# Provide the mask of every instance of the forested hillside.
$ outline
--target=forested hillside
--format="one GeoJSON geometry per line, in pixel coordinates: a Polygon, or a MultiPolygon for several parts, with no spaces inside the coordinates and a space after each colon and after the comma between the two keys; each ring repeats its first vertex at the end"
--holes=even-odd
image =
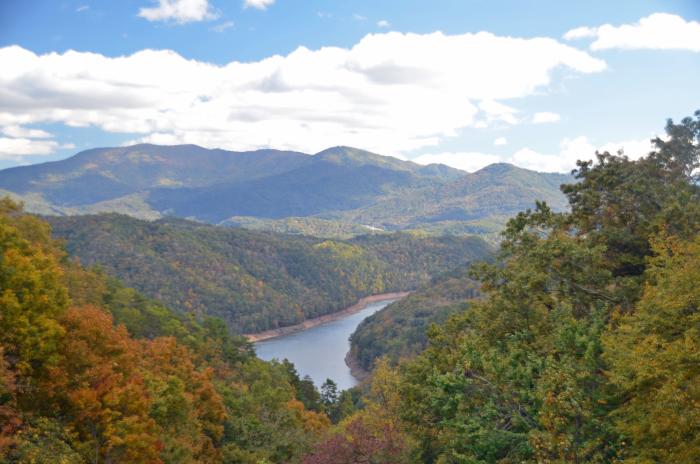
{"type": "Polygon", "coordinates": [[[85,270],[67,257],[59,244],[51,239],[47,223],[22,213],[16,204],[0,199],[0,463],[225,463],[298,462],[329,425],[312,384],[299,378],[291,365],[261,362],[244,339],[231,336],[221,320],[180,315],[99,273],[85,270]]]}
{"type": "Polygon", "coordinates": [[[377,362],[370,395],[379,405],[352,416],[317,449],[307,463],[357,462],[356,456],[382,455],[373,462],[474,463],[564,462],[689,463],[700,462],[700,178],[700,111],[678,124],[667,124],[668,139],[655,139],[656,150],[636,161],[608,153],[598,154],[596,162],[579,162],[576,177],[580,182],[563,187],[572,211],[556,214],[544,202],[509,221],[497,263],[481,265],[471,274],[482,283],[482,297],[430,334],[428,347],[421,355],[392,369],[385,360],[377,362]],[[373,444],[374,454],[361,454],[372,434],[383,437],[373,444]]]}
{"type": "MultiPolygon", "coordinates": [[[[596,162],[581,162],[575,176],[580,181],[563,187],[571,212],[555,213],[544,202],[510,220],[496,261],[475,266],[469,275],[481,283],[480,296],[430,332],[425,351],[394,366],[385,359],[376,360],[370,383],[361,391],[338,393],[327,383],[320,394],[288,364],[266,363],[254,358],[246,341],[229,334],[223,321],[193,312],[178,314],[99,272],[82,269],[51,237],[48,225],[5,199],[0,204],[0,461],[14,463],[261,463],[348,464],[453,463],[666,462],[690,464],[700,459],[700,182],[700,111],[678,124],[668,123],[666,139],[655,139],[656,149],[646,157],[633,161],[619,155],[599,154],[596,162]]],[[[357,247],[384,259],[406,249],[394,237],[381,235],[344,243],[305,239],[310,245],[352,262],[357,247]]],[[[136,244],[146,240],[127,220],[88,218],[109,231],[124,226],[136,244]]],[[[186,223],[149,225],[155,233],[161,228],[200,232],[201,225],[186,223]]],[[[454,274],[435,283],[447,291],[464,276],[454,274]]],[[[397,266],[410,262],[408,252],[402,252],[397,266]]],[[[214,239],[216,232],[204,227],[205,237],[214,239]]]]}
{"type": "Polygon", "coordinates": [[[98,265],[108,274],[183,313],[214,315],[223,318],[239,333],[254,332],[296,324],[306,319],[330,313],[352,304],[359,298],[371,294],[415,289],[439,274],[489,256],[491,249],[483,240],[473,237],[428,237],[411,234],[395,234],[363,236],[347,241],[327,240],[205,225],[178,219],[171,219],[149,222],[114,214],[50,218],[56,236],[65,239],[68,251],[88,266],[98,265]]]}
{"type": "Polygon", "coordinates": [[[405,298],[395,302],[361,322],[351,337],[351,355],[354,362],[365,371],[371,371],[377,358],[388,357],[393,364],[403,358],[417,355],[425,349],[428,341],[428,330],[432,324],[442,324],[453,314],[467,310],[468,305],[466,301],[477,297],[479,284],[467,276],[468,267],[462,267],[436,278],[405,298]]]}
{"type": "Polygon", "coordinates": [[[540,173],[500,162],[450,181],[420,189],[414,189],[385,196],[373,204],[352,210],[327,214],[331,217],[354,223],[371,224],[392,229],[408,229],[415,228],[446,233],[459,230],[454,224],[460,225],[465,232],[485,234],[500,232],[509,217],[527,208],[534,207],[535,200],[546,201],[555,211],[563,211],[567,202],[559,189],[560,185],[574,181],[568,174],[540,173]]]}

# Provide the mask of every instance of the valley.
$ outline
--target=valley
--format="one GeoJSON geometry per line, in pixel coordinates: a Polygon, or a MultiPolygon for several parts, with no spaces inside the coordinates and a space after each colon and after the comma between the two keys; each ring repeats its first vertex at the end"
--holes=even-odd
{"type": "Polygon", "coordinates": [[[700,108],[700,0],[628,1],[322,1],[256,0],[0,1],[0,464],[700,464],[700,108]]]}
{"type": "Polygon", "coordinates": [[[84,265],[97,268],[184,314],[221,317],[235,334],[250,333],[295,325],[309,319],[330,314],[354,304],[359,298],[381,293],[411,291],[440,274],[489,257],[493,252],[493,247],[480,238],[472,236],[429,236],[406,233],[366,235],[343,241],[216,226],[174,218],[146,221],[115,214],[62,217],[48,217],[56,237],[65,241],[66,249],[84,265]]]}
{"type": "Polygon", "coordinates": [[[361,321],[383,309],[396,300],[399,295],[379,295],[365,303],[359,305],[359,309],[343,312],[334,318],[325,320],[321,323],[304,326],[302,330],[297,330],[276,335],[275,337],[261,338],[254,345],[256,353],[260,358],[269,361],[273,359],[287,359],[294,364],[300,376],[309,376],[319,388],[327,379],[331,379],[343,390],[356,386],[359,380],[345,360],[350,348],[349,338],[361,321]]]}
{"type": "MultiPolygon", "coordinates": [[[[648,418],[667,413],[665,403],[692,412],[697,374],[686,362],[695,355],[700,251],[700,190],[697,183],[699,114],[667,129],[669,140],[655,140],[658,150],[638,160],[604,153],[596,163],[580,163],[575,181],[560,187],[569,209],[563,209],[549,193],[565,176],[548,176],[499,163],[453,180],[406,171],[395,178],[418,182],[410,194],[390,188],[370,205],[356,207],[382,189],[361,192],[333,213],[337,218],[300,222],[300,216],[261,218],[246,216],[250,229],[160,214],[148,219],[112,212],[79,215],[74,208],[40,216],[26,212],[8,196],[0,199],[0,414],[1,451],[15,463],[56,448],[63,462],[84,463],[86,444],[108,458],[97,462],[129,462],[133,454],[138,462],[326,463],[335,461],[339,442],[348,453],[347,464],[363,442],[389,450],[386,464],[451,461],[458,454],[477,462],[496,462],[493,456],[516,455],[519,462],[568,462],[568,452],[555,443],[585,443],[585,461],[608,462],[607,457],[667,456],[647,444],[648,418]],[[499,216],[526,201],[514,192],[546,198],[514,214],[503,226],[499,216]],[[498,241],[472,228],[482,220],[503,233],[498,241]],[[379,229],[366,223],[394,224],[404,230],[379,229]],[[586,426],[572,435],[567,427],[581,420],[586,426]],[[634,438],[635,448],[624,448],[625,432],[634,438]],[[410,227],[431,220],[429,230],[410,227]],[[442,222],[455,233],[439,231],[442,222]],[[356,234],[358,223],[369,232],[356,234]]],[[[651,438],[668,443],[676,462],[691,462],[697,448],[673,437],[668,430],[651,438]]],[[[249,208],[224,201],[211,210],[249,208]]],[[[74,199],[65,208],[94,207],[74,199]]],[[[228,186],[206,202],[227,198],[228,186]]],[[[71,189],[52,192],[67,202],[71,189]]],[[[696,426],[688,422],[681,425],[690,437],[696,426]]],[[[279,195],[268,206],[286,208],[279,195]]]]}

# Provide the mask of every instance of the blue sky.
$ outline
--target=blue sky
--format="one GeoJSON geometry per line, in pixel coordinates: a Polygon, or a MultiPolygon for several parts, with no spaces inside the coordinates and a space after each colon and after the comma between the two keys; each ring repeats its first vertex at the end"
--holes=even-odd
{"type": "Polygon", "coordinates": [[[328,146],[346,144],[423,163],[443,162],[469,171],[499,160],[545,171],[565,171],[598,148],[614,150],[623,147],[632,157],[647,151],[649,137],[662,132],[666,117],[679,119],[700,108],[700,1],[683,1],[381,1],[213,0],[32,1],[0,1],[0,167],[62,159],[86,148],[141,142],[188,143],[239,150],[267,147],[315,152],[328,146]]]}

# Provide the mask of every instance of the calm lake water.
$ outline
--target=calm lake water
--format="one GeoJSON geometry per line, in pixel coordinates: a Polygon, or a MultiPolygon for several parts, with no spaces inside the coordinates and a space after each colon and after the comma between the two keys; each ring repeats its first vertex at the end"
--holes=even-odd
{"type": "Polygon", "coordinates": [[[329,377],[336,382],[340,389],[347,389],[357,384],[357,380],[352,376],[349,369],[344,360],[350,347],[349,338],[361,321],[396,300],[385,300],[380,302],[370,303],[365,309],[341,319],[337,320],[296,333],[259,342],[254,345],[257,354],[261,359],[268,360],[276,359],[281,360],[286,359],[293,362],[300,376],[309,375],[318,387],[329,377]]]}

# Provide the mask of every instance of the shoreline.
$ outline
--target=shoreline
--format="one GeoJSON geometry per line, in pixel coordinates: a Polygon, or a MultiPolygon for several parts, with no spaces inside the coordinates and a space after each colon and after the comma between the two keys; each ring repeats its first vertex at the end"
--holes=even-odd
{"type": "Polygon", "coordinates": [[[370,376],[370,372],[363,369],[359,364],[356,358],[353,354],[353,350],[351,348],[347,353],[344,359],[345,364],[350,370],[350,374],[360,383],[361,383],[370,376]]]}
{"type": "Polygon", "coordinates": [[[254,343],[279,337],[291,334],[305,330],[330,322],[341,319],[365,309],[369,304],[387,300],[397,300],[403,298],[412,292],[394,292],[367,296],[360,299],[353,305],[332,313],[307,320],[301,323],[293,325],[251,334],[242,335],[247,338],[249,342],[254,343]]]}

